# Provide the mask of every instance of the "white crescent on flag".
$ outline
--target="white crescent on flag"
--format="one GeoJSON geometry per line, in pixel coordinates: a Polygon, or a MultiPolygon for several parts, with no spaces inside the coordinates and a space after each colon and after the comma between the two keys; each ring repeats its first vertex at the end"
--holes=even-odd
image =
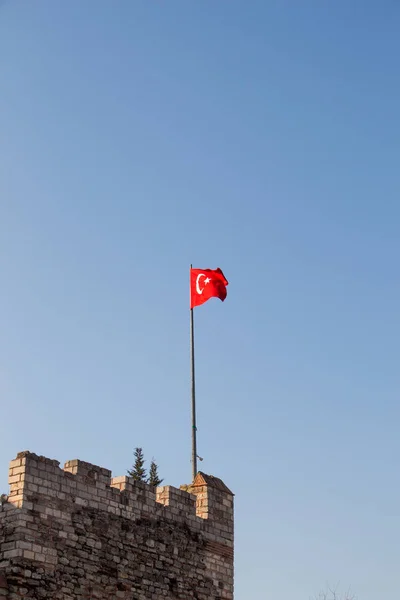
{"type": "Polygon", "coordinates": [[[204,287],[212,280],[208,277],[205,277],[207,276],[203,273],[201,273],[197,276],[196,281],[196,292],[200,295],[203,293],[204,289],[204,287]],[[203,288],[200,288],[200,278],[203,278],[201,277],[205,278],[203,288]]]}
{"type": "Polygon", "coordinates": [[[201,273],[197,276],[196,281],[196,290],[199,295],[200,295],[203,293],[204,287],[202,288],[200,288],[200,280],[201,278],[205,278],[205,274],[203,273],[201,273]]]}

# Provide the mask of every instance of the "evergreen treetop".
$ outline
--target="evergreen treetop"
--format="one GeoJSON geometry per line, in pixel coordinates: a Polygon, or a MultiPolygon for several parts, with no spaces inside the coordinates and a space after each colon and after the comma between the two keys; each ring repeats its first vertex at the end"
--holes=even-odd
{"type": "Polygon", "coordinates": [[[145,461],[142,448],[137,447],[134,452],[135,460],[134,464],[131,470],[128,470],[128,475],[134,479],[134,480],[138,481],[147,482],[147,477],[146,470],[144,466],[145,461]]]}
{"type": "Polygon", "coordinates": [[[160,486],[164,479],[160,479],[158,472],[158,466],[155,462],[154,458],[153,458],[150,465],[149,476],[147,481],[151,486],[156,487],[160,486]]]}
{"type": "Polygon", "coordinates": [[[148,477],[146,470],[144,466],[145,462],[144,456],[142,448],[138,447],[134,450],[135,461],[131,469],[127,471],[128,475],[136,481],[141,481],[147,483],[152,486],[156,487],[160,486],[163,481],[160,477],[158,471],[158,466],[153,458],[151,462],[148,477]]]}

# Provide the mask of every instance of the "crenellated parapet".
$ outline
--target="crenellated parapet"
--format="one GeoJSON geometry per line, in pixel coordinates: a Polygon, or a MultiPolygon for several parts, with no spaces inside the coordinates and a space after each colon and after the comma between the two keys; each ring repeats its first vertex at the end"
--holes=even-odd
{"type": "Polygon", "coordinates": [[[8,502],[16,507],[31,509],[35,501],[38,509],[43,505],[43,499],[47,497],[50,505],[53,499],[67,503],[74,503],[100,510],[105,510],[131,519],[143,514],[159,516],[161,510],[164,516],[173,519],[185,519],[204,527],[204,520],[208,519],[210,527],[206,528],[211,532],[213,524],[217,526],[213,533],[218,536],[221,531],[219,525],[233,525],[233,495],[220,479],[199,472],[193,484],[179,489],[172,486],[165,486],[156,488],[127,476],[113,477],[110,470],[79,460],[69,460],[61,469],[59,461],[54,460],[25,451],[20,453],[10,464],[9,475],[10,492],[8,502]]]}

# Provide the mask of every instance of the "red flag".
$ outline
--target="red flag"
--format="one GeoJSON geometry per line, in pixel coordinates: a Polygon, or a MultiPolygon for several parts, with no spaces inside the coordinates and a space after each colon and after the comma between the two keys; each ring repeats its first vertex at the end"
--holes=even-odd
{"type": "Polygon", "coordinates": [[[224,301],[227,295],[226,286],[229,284],[220,268],[215,270],[207,269],[191,269],[190,274],[190,307],[191,309],[204,303],[212,297],[217,297],[222,301],[224,301]]]}

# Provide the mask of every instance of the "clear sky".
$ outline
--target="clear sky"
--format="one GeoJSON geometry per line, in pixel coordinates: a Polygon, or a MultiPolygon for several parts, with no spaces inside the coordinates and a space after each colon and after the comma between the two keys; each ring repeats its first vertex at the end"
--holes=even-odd
{"type": "Polygon", "coordinates": [[[130,0],[106,1],[2,0],[0,4],[0,389],[0,474],[5,490],[8,461],[24,448],[63,461],[77,457],[109,468],[118,476],[131,466],[134,446],[142,446],[148,459],[155,455],[166,483],[178,485],[190,479],[190,405],[188,267],[222,268],[230,283],[226,303],[213,300],[195,310],[199,445],[202,470],[221,477],[236,494],[236,599],[306,600],[327,582],[351,586],[362,600],[397,597],[400,554],[399,323],[400,183],[400,4],[394,0],[130,0]]]}

